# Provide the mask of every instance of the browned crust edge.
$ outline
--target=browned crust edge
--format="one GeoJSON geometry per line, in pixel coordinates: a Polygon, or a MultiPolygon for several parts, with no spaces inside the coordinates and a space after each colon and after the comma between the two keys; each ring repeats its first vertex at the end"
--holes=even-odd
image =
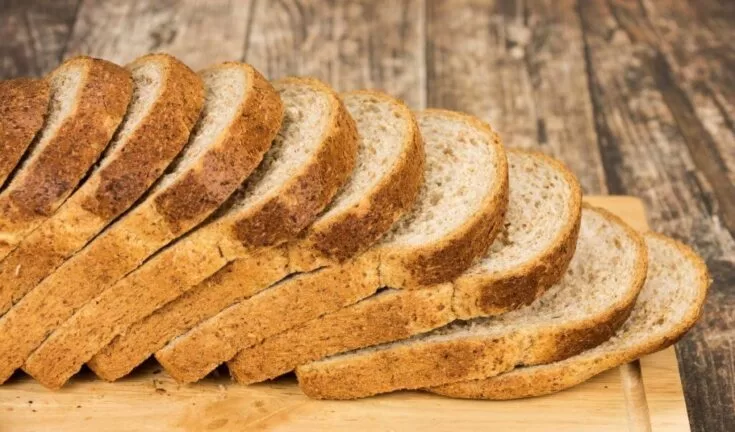
{"type": "Polygon", "coordinates": [[[338,362],[330,365],[327,361],[299,366],[296,370],[301,389],[307,396],[319,399],[354,399],[404,388],[411,389],[438,386],[454,382],[487,378],[511,370],[519,364],[532,365],[554,362],[573,355],[599,344],[611,336],[628,316],[645,280],[647,265],[647,252],[641,236],[616,216],[605,210],[585,205],[583,206],[599,213],[608,220],[622,227],[635,243],[638,257],[629,293],[599,316],[563,325],[561,329],[549,329],[543,326],[534,328],[539,332],[532,334],[528,331],[519,331],[504,335],[478,336],[457,341],[453,340],[438,341],[430,344],[404,344],[389,350],[380,350],[361,355],[358,359],[343,365],[338,362]],[[411,368],[396,367],[407,360],[411,360],[411,368]]]}
{"type": "Polygon", "coordinates": [[[389,173],[353,207],[326,221],[317,221],[307,232],[300,247],[309,249],[329,260],[341,262],[364,251],[388,231],[398,218],[402,215],[413,205],[423,181],[424,167],[424,157],[423,144],[416,120],[408,107],[401,101],[385,93],[371,90],[360,90],[344,94],[343,98],[360,96],[372,97],[395,107],[408,123],[408,129],[401,147],[403,151],[400,158],[389,173]]]}
{"type": "Polygon", "coordinates": [[[30,145],[37,133],[43,125],[48,109],[50,97],[50,89],[47,81],[42,79],[22,78],[0,81],[0,140],[3,144],[3,150],[0,154],[0,187],[2,187],[30,145]]]}
{"type": "Polygon", "coordinates": [[[199,222],[203,215],[209,214],[222,204],[257,166],[268,149],[281,125],[284,107],[278,94],[268,81],[256,70],[248,64],[233,62],[225,62],[212,68],[240,68],[248,75],[247,101],[240,109],[237,115],[240,120],[234,122],[232,131],[216,149],[210,149],[196,167],[188,172],[155,198],[156,210],[166,222],[171,232],[178,235],[186,231],[190,226],[199,222]]]}
{"type": "Polygon", "coordinates": [[[321,144],[318,150],[302,170],[291,177],[285,185],[260,205],[250,210],[248,215],[238,220],[233,227],[234,236],[247,247],[259,247],[275,245],[292,239],[312,222],[331,200],[350,175],[355,164],[358,140],[356,125],[342,102],[332,88],[315,78],[290,77],[278,81],[282,85],[307,86],[328,96],[330,107],[330,120],[319,140],[321,144]]]}
{"type": "Polygon", "coordinates": [[[509,150],[509,152],[527,155],[538,158],[553,166],[561,173],[571,188],[570,217],[547,248],[539,253],[536,259],[503,272],[496,272],[464,275],[455,280],[455,298],[453,302],[453,308],[459,319],[466,319],[478,316],[497,315],[530,304],[550,287],[559,281],[564,274],[575,252],[581,222],[582,192],[576,176],[562,163],[556,159],[536,151],[509,150]]]}
{"type": "Polygon", "coordinates": [[[497,180],[476,213],[460,227],[438,242],[420,248],[386,246],[380,249],[381,277],[384,285],[396,288],[413,289],[435,285],[452,280],[468,269],[476,258],[485,254],[502,227],[502,223],[507,208],[509,183],[507,160],[500,136],[487,124],[470,115],[444,110],[430,109],[417,114],[417,116],[432,115],[445,116],[468,123],[488,136],[489,145],[493,146],[498,157],[497,180]]]}
{"type": "Polygon", "coordinates": [[[487,379],[460,382],[426,389],[430,392],[450,397],[472,399],[505,400],[546,395],[567,389],[579,384],[605,371],[637,359],[648,354],[662,350],[674,344],[686,334],[695,324],[701,315],[710,283],[710,277],[704,261],[689,247],[675,240],[660,234],[649,232],[643,237],[652,237],[667,243],[670,247],[676,249],[697,268],[697,296],[690,305],[690,309],[680,323],[668,334],[656,339],[644,342],[628,351],[622,352],[604,353],[588,358],[580,358],[570,357],[564,361],[536,367],[522,368],[487,379]]]}

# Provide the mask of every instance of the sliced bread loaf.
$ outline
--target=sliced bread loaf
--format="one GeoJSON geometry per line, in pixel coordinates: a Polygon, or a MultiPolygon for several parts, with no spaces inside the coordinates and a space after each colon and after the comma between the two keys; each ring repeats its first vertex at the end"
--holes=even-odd
{"type": "Polygon", "coordinates": [[[160,252],[139,268],[119,281],[81,309],[53,333],[26,361],[23,369],[45,385],[54,388],[60,387],[87,361],[121,332],[196,285],[239,256],[239,250],[277,245],[294,237],[322,211],[352,172],[357,148],[357,135],[354,123],[341,101],[331,89],[317,80],[291,78],[274,83],[285,106],[284,125],[261,166],[218,214],[218,218],[160,252]]]}
{"type": "Polygon", "coordinates": [[[228,364],[231,374],[241,383],[251,383],[269,379],[292,370],[297,366],[331,355],[405,338],[443,326],[456,319],[471,316],[498,314],[529,303],[561,278],[569,263],[576,245],[581,211],[581,193],[576,179],[560,162],[539,153],[512,150],[507,152],[509,171],[509,201],[503,231],[495,240],[487,255],[450,285],[422,290],[404,290],[377,294],[350,306],[288,330],[241,351],[228,364]]]}
{"type": "Polygon", "coordinates": [[[180,154],[168,172],[148,193],[145,199],[68,260],[27,294],[0,319],[0,382],[4,382],[46,337],[77,310],[107,287],[141,264],[151,254],[198,224],[216,209],[257,165],[280,127],[283,108],[277,93],[259,73],[249,66],[237,63],[226,63],[201,72],[206,92],[203,112],[185,150],[180,154]]]}
{"type": "Polygon", "coordinates": [[[250,297],[286,276],[290,272],[308,270],[340,261],[363,250],[376,241],[411,204],[415,198],[423,176],[423,148],[415,121],[409,109],[394,98],[378,92],[360,91],[343,95],[343,101],[356,123],[360,137],[355,168],[348,182],[323,214],[295,240],[280,248],[264,248],[248,257],[242,257],[230,263],[217,273],[159,310],[133,325],[87,363],[100,376],[108,380],[115,380],[123,376],[172,339],[243,298],[250,297]]]}
{"type": "Polygon", "coordinates": [[[300,366],[296,370],[302,390],[311,398],[352,399],[402,389],[414,389],[494,376],[507,371],[518,365],[531,365],[548,363],[569,357],[599,344],[610,337],[626,319],[645,280],[647,260],[646,249],[640,236],[616,217],[603,210],[584,208],[577,250],[562,280],[529,306],[495,317],[456,323],[413,338],[347,353],[300,366]]]}
{"type": "Polygon", "coordinates": [[[710,281],[706,265],[690,248],[676,241],[657,234],[650,233],[645,235],[649,258],[648,272],[645,284],[628,319],[612,338],[598,346],[583,353],[558,362],[537,366],[522,367],[491,378],[460,382],[428,389],[434,393],[461,398],[502,400],[544,395],[560,391],[577,385],[606,370],[611,369],[674,344],[694,325],[701,313],[710,281]]]}
{"type": "Polygon", "coordinates": [[[122,123],[97,167],[75,193],[47,220],[19,244],[17,248],[0,263],[0,315],[5,312],[24,295],[70,256],[77,251],[124,211],[134,204],[163,172],[186,143],[203,104],[204,91],[201,79],[185,65],[174,58],[163,54],[154,54],[142,57],[125,67],[131,73],[134,84],[132,100],[122,123]]]}
{"type": "MultiPolygon", "coordinates": [[[[395,231],[389,232],[390,240],[343,264],[285,281],[234,305],[174,340],[156,353],[156,357],[171,376],[180,381],[191,382],[202,378],[219,364],[230,359],[239,351],[276,334],[325,314],[338,310],[373,294],[383,283],[372,274],[381,274],[383,269],[382,252],[387,250],[389,259],[396,257],[407,258],[399,263],[391,261],[394,269],[403,268],[407,274],[422,268],[432,257],[441,256],[451,249],[453,255],[461,256],[455,266],[467,266],[487,249],[474,243],[490,244],[507,205],[507,168],[504,151],[489,127],[471,117],[443,111],[431,111],[420,115],[419,123],[425,144],[426,160],[425,181],[412,211],[406,216],[425,228],[432,227],[432,237],[416,236],[415,243],[394,245],[395,231]],[[472,211],[458,210],[453,218],[446,217],[452,206],[459,205],[456,193],[463,193],[462,199],[475,200],[468,204],[472,211]],[[448,174],[462,172],[467,185],[464,191],[456,184],[445,189],[448,174]],[[417,257],[410,257],[409,250],[412,246],[417,257]],[[488,237],[473,239],[480,232],[488,237]],[[439,127],[448,128],[443,133],[439,127]],[[345,273],[354,275],[345,278],[345,273]]],[[[411,278],[404,280],[412,287],[423,278],[411,278]]],[[[412,232],[410,228],[399,222],[399,232],[412,232]]],[[[437,273],[448,277],[454,271],[448,268],[437,273]]]]}
{"type": "Polygon", "coordinates": [[[19,78],[0,81],[0,141],[3,147],[0,153],[0,191],[41,128],[48,110],[50,91],[48,82],[42,79],[19,78]]]}
{"type": "Polygon", "coordinates": [[[132,80],[128,71],[112,63],[103,60],[86,57],[77,57],[66,61],[52,72],[46,79],[50,88],[50,101],[46,122],[32,144],[10,183],[0,194],[0,260],[15,249],[22,239],[53,214],[72,192],[103,151],[123,118],[132,94],[132,80]]]}

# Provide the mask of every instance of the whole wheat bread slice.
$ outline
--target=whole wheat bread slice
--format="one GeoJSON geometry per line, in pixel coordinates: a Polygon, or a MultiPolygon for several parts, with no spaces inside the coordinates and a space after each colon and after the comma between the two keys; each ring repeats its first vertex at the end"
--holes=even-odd
{"type": "Polygon", "coordinates": [[[0,315],[4,313],[25,294],[89,241],[124,211],[134,204],[163,172],[186,143],[204,102],[204,89],[200,78],[186,66],[171,56],[160,54],[143,56],[127,66],[134,83],[133,96],[124,119],[97,167],[75,193],[47,220],[19,244],[17,248],[0,263],[0,315]]]}
{"type": "Polygon", "coordinates": [[[4,382],[44,339],[76,311],[106,288],[137,267],[151,254],[198,224],[220,206],[258,164],[280,126],[283,108],[278,95],[269,83],[252,67],[237,63],[225,63],[200,73],[206,89],[204,110],[186,147],[168,171],[147,194],[142,202],[109,227],[34,288],[0,319],[0,382],[4,382]]]}
{"type": "Polygon", "coordinates": [[[123,376],[172,339],[236,302],[266,288],[292,272],[307,270],[341,261],[363,250],[376,241],[412,203],[416,195],[423,176],[423,149],[415,120],[406,106],[388,95],[370,91],[360,91],[343,95],[343,101],[357,124],[360,140],[357,153],[356,167],[346,185],[324,213],[296,239],[281,248],[265,248],[248,257],[235,260],[217,273],[159,310],[133,325],[87,363],[100,376],[108,380],[115,380],[123,376]]]}
{"type": "Polygon", "coordinates": [[[2,143],[2,152],[0,152],[0,191],[32,142],[37,133],[43,125],[48,109],[50,97],[50,90],[48,82],[42,79],[18,78],[0,81],[0,143],[2,143]]]}
{"type": "Polygon", "coordinates": [[[65,62],[50,73],[46,79],[50,88],[50,101],[47,118],[42,130],[38,133],[10,183],[0,194],[0,260],[5,257],[16,248],[20,241],[45,220],[52,215],[73,191],[104,150],[124,116],[132,94],[132,80],[128,71],[112,63],[103,60],[86,57],[75,57],[65,62]]]}
{"type": "Polygon", "coordinates": [[[117,335],[215,273],[229,262],[239,257],[239,250],[274,246],[293,238],[323,210],[352,172],[357,150],[357,135],[354,123],[341,101],[329,87],[314,79],[291,78],[274,83],[285,106],[284,127],[259,168],[218,214],[218,218],[165,249],[82,308],[51,335],[26,361],[24,369],[41,383],[53,388],[59,387],[117,335]]]}
{"type": "Polygon", "coordinates": [[[583,382],[604,371],[611,369],[667,347],[675,343],[694,325],[701,314],[710,280],[705,263],[688,247],[674,240],[658,234],[648,233],[645,237],[650,260],[645,284],[628,319],[612,338],[598,346],[583,353],[558,362],[537,366],[523,367],[491,378],[454,383],[428,389],[434,393],[461,398],[502,400],[544,395],[567,389],[583,382]]]}
{"type": "MultiPolygon", "coordinates": [[[[466,266],[486,250],[498,228],[507,204],[507,166],[504,152],[496,136],[488,126],[469,116],[443,111],[429,111],[417,117],[425,145],[426,160],[425,181],[413,209],[405,216],[423,229],[430,230],[430,236],[415,232],[404,223],[398,222],[398,229],[388,232],[389,239],[355,258],[340,265],[327,268],[280,283],[230,307],[174,340],[156,353],[156,357],[171,376],[180,381],[191,382],[202,378],[219,364],[232,358],[238,351],[297,325],[347,306],[373,294],[382,284],[380,277],[387,256],[388,268],[404,270],[404,274],[420,270],[433,271],[437,269],[424,267],[436,256],[457,257],[456,267],[466,266]],[[470,185],[463,189],[459,180],[450,178],[458,172],[465,172],[464,180],[470,185]],[[470,209],[456,211],[450,216],[444,212],[464,204],[470,209]],[[408,256],[411,249],[416,253],[415,257],[408,256]]],[[[445,265],[432,277],[449,277],[455,270],[445,265]]],[[[428,279],[410,277],[404,287],[416,287],[415,282],[428,279]]]]}
{"type": "Polygon", "coordinates": [[[242,350],[227,364],[232,375],[239,382],[248,384],[272,378],[292,370],[297,366],[331,355],[406,338],[443,326],[458,318],[494,314],[514,309],[530,302],[561,278],[575,250],[581,212],[581,193],[576,177],[558,161],[539,153],[511,150],[507,152],[509,170],[509,201],[503,231],[495,240],[487,255],[451,284],[423,290],[404,290],[378,294],[269,338],[258,344],[242,350]],[[475,306],[492,304],[492,309],[475,306]]]}
{"type": "Polygon", "coordinates": [[[597,345],[611,337],[626,319],[645,280],[647,261],[646,249],[640,236],[616,217],[603,210],[584,208],[576,253],[562,280],[529,306],[496,317],[457,322],[437,330],[408,339],[339,355],[300,366],[296,370],[302,390],[310,397],[325,399],[352,399],[402,389],[414,389],[494,376],[520,365],[533,365],[554,362],[571,356],[597,345]]]}

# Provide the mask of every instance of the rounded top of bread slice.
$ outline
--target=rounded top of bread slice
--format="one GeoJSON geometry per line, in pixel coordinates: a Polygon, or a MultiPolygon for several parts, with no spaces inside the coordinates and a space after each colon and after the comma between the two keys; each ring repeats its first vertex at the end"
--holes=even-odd
{"type": "Polygon", "coordinates": [[[456,297],[453,307],[460,318],[467,318],[499,314],[531,302],[562,277],[574,253],[580,224],[582,200],[581,188],[576,178],[562,163],[541,153],[510,149],[507,153],[509,168],[509,198],[503,228],[485,256],[455,280],[456,297]]]}
{"type": "Polygon", "coordinates": [[[50,94],[49,83],[43,79],[21,78],[0,81],[0,140],[3,146],[3,150],[0,154],[0,187],[2,187],[16,166],[42,126],[48,109],[50,94]]]}
{"type": "Polygon", "coordinates": [[[543,395],[566,389],[578,384],[597,374],[673,344],[693,326],[701,314],[710,281],[706,265],[690,248],[670,238],[654,233],[647,233],[644,237],[648,250],[649,262],[646,280],[629,317],[613,337],[599,345],[580,354],[561,361],[543,365],[517,368],[507,373],[484,379],[459,382],[429,389],[432,392],[453,397],[501,400],[543,395]]]}
{"type": "Polygon", "coordinates": [[[306,267],[307,255],[318,255],[327,260],[343,261],[365,250],[386,233],[399,217],[409,209],[415,200],[423,179],[424,163],[423,145],[416,121],[410,110],[400,101],[382,92],[364,90],[342,94],[342,100],[356,123],[359,139],[355,168],[347,182],[326,210],[304,233],[301,240],[292,246],[291,268],[306,267]]]}
{"type": "Polygon", "coordinates": [[[453,279],[467,269],[474,260],[485,253],[499,229],[507,205],[508,175],[506,156],[499,137],[487,124],[470,115],[434,109],[415,114],[423,138],[426,158],[424,181],[412,210],[398,222],[379,245],[382,284],[395,288],[408,288],[438,284],[453,279]]]}
{"type": "Polygon", "coordinates": [[[357,134],[354,122],[336,93],[324,83],[312,78],[301,78],[291,77],[274,82],[274,86],[279,93],[285,107],[283,123],[270,149],[259,166],[227,204],[217,223],[231,228],[236,239],[247,247],[270,246],[293,238],[314,220],[327,205],[347,179],[354,166],[357,149],[357,134]]]}

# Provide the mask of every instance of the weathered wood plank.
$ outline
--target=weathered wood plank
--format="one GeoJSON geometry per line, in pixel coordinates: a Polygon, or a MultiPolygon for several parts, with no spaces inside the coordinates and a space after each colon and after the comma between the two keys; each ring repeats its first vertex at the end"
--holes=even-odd
{"type": "Polygon", "coordinates": [[[682,94],[666,59],[651,41],[658,37],[651,26],[641,24],[645,19],[644,15],[623,15],[626,4],[616,2],[613,8],[603,0],[579,2],[579,8],[583,24],[591,87],[598,131],[608,174],[608,185],[611,192],[637,195],[645,200],[653,228],[692,243],[706,258],[715,279],[702,320],[677,347],[693,430],[726,430],[735,423],[735,371],[733,365],[735,348],[735,241],[724,223],[718,194],[714,191],[710,173],[699,168],[702,149],[691,142],[707,139],[703,127],[695,125],[698,118],[682,94]]]}
{"type": "Polygon", "coordinates": [[[79,0],[42,0],[38,1],[4,0],[0,3],[0,80],[20,76],[41,76],[57,66],[63,52],[74,21],[79,0]]]}
{"type": "Polygon", "coordinates": [[[245,48],[252,2],[239,2],[235,0],[215,0],[206,2],[195,0],[160,0],[154,1],[140,0],[122,1],[84,0],[80,7],[77,21],[69,41],[66,56],[88,54],[124,64],[139,56],[150,52],[163,51],[176,56],[196,70],[221,61],[241,59],[245,48]]]}
{"type": "Polygon", "coordinates": [[[289,75],[311,75],[322,79],[341,91],[363,88],[379,88],[405,100],[412,108],[421,108],[425,105],[424,6],[423,0],[414,0],[397,2],[388,0],[374,1],[367,0],[346,2],[327,0],[308,1],[286,0],[277,2],[262,1],[256,2],[253,18],[253,26],[245,59],[273,79],[289,75]]]}
{"type": "Polygon", "coordinates": [[[597,140],[586,78],[581,26],[572,0],[559,2],[548,0],[525,3],[521,1],[468,1],[457,2],[431,2],[427,10],[428,66],[428,105],[468,112],[487,120],[498,130],[508,146],[537,149],[563,159],[578,176],[586,193],[605,193],[606,185],[597,140]]]}

